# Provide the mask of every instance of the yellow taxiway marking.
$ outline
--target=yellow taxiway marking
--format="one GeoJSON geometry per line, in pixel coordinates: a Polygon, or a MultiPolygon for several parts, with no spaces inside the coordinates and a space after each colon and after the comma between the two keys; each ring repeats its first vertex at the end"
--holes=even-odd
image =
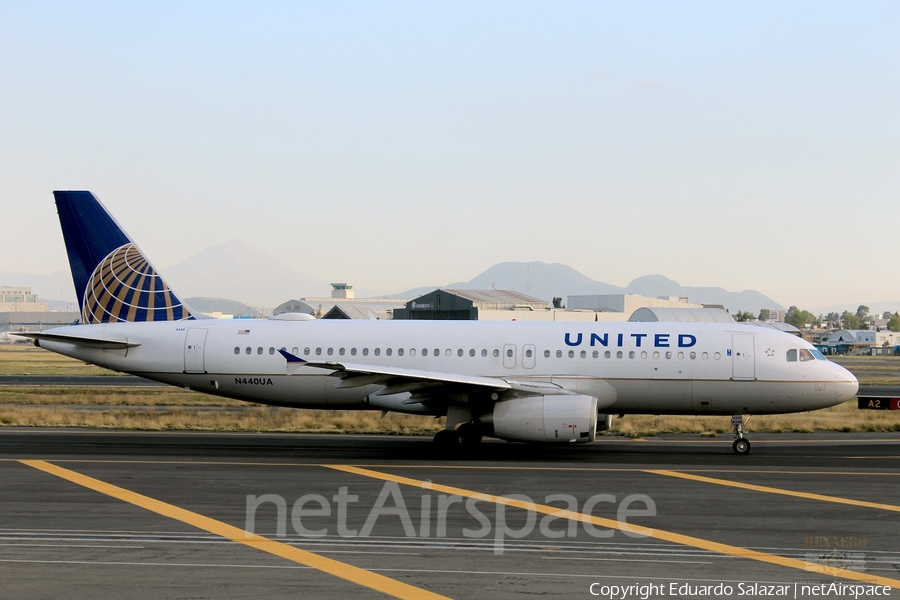
{"type": "Polygon", "coordinates": [[[675,471],[665,470],[644,470],[644,472],[671,477],[743,489],[827,502],[900,512],[900,506],[888,504],[877,503],[819,494],[795,491],[728,480],[708,477],[675,471]]]}
{"type": "Polygon", "coordinates": [[[397,598],[410,599],[446,599],[446,597],[349,564],[338,561],[255,534],[211,518],[131,491],[41,460],[20,460],[21,463],[106,495],[236,542],[335,576],[353,583],[397,598]]]}
{"type": "MultiPolygon", "coordinates": [[[[602,467],[521,466],[509,465],[450,465],[428,464],[374,464],[361,463],[349,465],[365,468],[461,470],[533,471],[600,472],[643,473],[649,470],[640,468],[602,467]]],[[[292,467],[328,467],[332,465],[316,462],[301,462],[233,461],[168,460],[86,459],[54,459],[53,464],[134,464],[167,465],[223,466],[292,467]]],[[[900,472],[854,471],[808,471],[765,469],[710,469],[696,468],[673,471],[680,473],[714,473],[833,476],[877,476],[900,477],[900,472]]],[[[0,462],[22,462],[22,458],[0,458],[0,462]]]]}
{"type": "MultiPolygon", "coordinates": [[[[413,479],[349,465],[334,465],[322,465],[340,471],[378,480],[389,481],[433,492],[439,492],[512,507],[585,523],[661,540],[681,545],[693,547],[724,555],[750,559],[807,572],[819,572],[824,566],[819,564],[792,558],[775,555],[658,529],[652,529],[624,522],[540,504],[523,501],[436,483],[413,479]]],[[[828,575],[867,583],[900,588],[900,580],[845,569],[826,567],[828,575]]]]}

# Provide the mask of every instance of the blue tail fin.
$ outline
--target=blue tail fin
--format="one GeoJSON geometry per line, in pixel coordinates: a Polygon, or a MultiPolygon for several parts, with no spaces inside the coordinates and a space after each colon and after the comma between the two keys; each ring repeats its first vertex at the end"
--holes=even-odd
{"type": "Polygon", "coordinates": [[[83,323],[94,323],[152,321],[176,321],[194,318],[94,195],[87,191],[55,191],[54,195],[77,294],[80,302],[83,323]]]}

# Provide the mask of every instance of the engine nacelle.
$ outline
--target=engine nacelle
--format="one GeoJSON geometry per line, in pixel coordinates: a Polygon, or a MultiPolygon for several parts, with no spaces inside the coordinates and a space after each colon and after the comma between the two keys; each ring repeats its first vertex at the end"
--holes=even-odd
{"type": "Polygon", "coordinates": [[[580,395],[549,395],[527,397],[497,402],[494,406],[491,418],[494,436],[503,439],[511,441],[554,443],[566,442],[575,443],[586,443],[594,440],[597,426],[598,410],[598,399],[592,396],[580,395]]]}

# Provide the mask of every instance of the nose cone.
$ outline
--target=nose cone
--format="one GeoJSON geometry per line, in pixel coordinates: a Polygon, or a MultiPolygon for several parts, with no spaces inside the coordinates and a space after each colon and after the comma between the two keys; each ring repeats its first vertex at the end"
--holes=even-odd
{"type": "Polygon", "coordinates": [[[834,371],[834,386],[839,398],[843,401],[848,400],[856,395],[858,391],[859,385],[857,378],[847,369],[835,363],[830,363],[834,371]]]}

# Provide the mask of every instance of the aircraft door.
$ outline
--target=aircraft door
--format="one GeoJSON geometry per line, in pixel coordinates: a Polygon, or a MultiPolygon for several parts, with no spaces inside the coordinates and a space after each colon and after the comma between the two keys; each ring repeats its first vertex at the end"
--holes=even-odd
{"type": "Polygon", "coordinates": [[[732,334],[732,348],[733,374],[732,379],[737,380],[755,380],[755,372],[754,339],[753,334],[732,334]]]}
{"type": "Polygon", "coordinates": [[[536,353],[535,346],[531,344],[526,344],[523,348],[523,359],[522,364],[524,368],[531,369],[535,368],[535,355],[536,353]]]}
{"type": "Polygon", "coordinates": [[[513,344],[505,344],[503,351],[503,364],[505,368],[509,368],[511,369],[516,367],[516,346],[513,344]]]}
{"type": "Polygon", "coordinates": [[[208,330],[204,328],[192,328],[187,330],[185,341],[184,358],[184,373],[206,373],[204,357],[205,351],[205,341],[207,336],[208,330]]]}

